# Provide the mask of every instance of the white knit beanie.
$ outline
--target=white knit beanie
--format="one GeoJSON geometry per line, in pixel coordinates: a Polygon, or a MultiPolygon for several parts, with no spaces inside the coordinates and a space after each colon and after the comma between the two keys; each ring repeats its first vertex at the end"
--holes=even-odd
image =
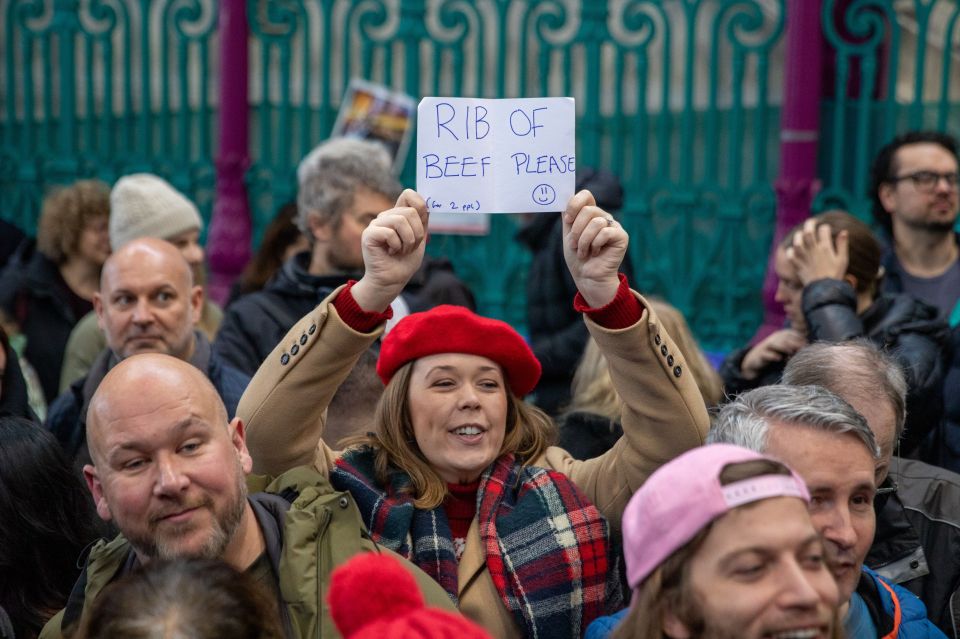
{"type": "Polygon", "coordinates": [[[141,237],[154,237],[166,240],[188,230],[202,229],[202,221],[196,206],[166,181],[152,174],[140,173],[122,177],[115,183],[110,196],[109,236],[112,249],[116,250],[131,240],[141,237]]]}

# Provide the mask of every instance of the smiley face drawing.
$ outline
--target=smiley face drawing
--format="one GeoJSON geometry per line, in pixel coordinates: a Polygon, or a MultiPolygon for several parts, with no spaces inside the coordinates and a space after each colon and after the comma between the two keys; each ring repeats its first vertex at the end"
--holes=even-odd
{"type": "Polygon", "coordinates": [[[556,200],[556,192],[554,188],[547,184],[539,184],[534,189],[532,193],[532,198],[535,204],[543,206],[551,204],[556,200]]]}

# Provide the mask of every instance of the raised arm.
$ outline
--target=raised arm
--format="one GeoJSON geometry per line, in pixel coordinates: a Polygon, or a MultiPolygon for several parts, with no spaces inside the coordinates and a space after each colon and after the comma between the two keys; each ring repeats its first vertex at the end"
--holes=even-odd
{"type": "Polygon", "coordinates": [[[312,463],[322,472],[328,472],[333,455],[321,439],[328,405],[336,390],[349,373],[359,356],[381,334],[390,304],[419,266],[423,256],[427,222],[427,210],[423,199],[412,190],[402,192],[395,208],[382,212],[363,233],[361,241],[365,268],[363,277],[348,289],[339,288],[293,327],[258,369],[239,404],[237,414],[247,426],[247,443],[254,461],[254,472],[276,474],[298,465],[312,463]]]}
{"type": "Polygon", "coordinates": [[[622,422],[624,434],[609,452],[592,460],[578,461],[561,449],[551,449],[547,455],[549,464],[565,472],[586,492],[605,515],[614,529],[618,530],[623,509],[632,494],[656,468],[688,449],[702,444],[709,424],[704,402],[682,355],[644,299],[628,289],[617,273],[628,244],[627,233],[610,216],[595,206],[592,197],[582,192],[573,198],[564,215],[564,248],[566,261],[580,292],[579,308],[587,307],[587,327],[608,361],[612,380],[624,403],[622,422]]]}

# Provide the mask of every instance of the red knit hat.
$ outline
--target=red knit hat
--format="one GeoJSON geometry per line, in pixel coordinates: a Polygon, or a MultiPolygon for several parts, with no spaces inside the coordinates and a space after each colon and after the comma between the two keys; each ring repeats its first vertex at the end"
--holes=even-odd
{"type": "Polygon", "coordinates": [[[400,320],[383,339],[377,367],[377,371],[384,384],[388,383],[396,371],[406,363],[425,356],[444,353],[463,353],[482,356],[494,361],[501,366],[513,392],[522,397],[533,390],[541,376],[541,365],[523,338],[505,322],[480,316],[462,306],[442,305],[427,311],[409,315],[400,320]]]}
{"type": "Polygon", "coordinates": [[[397,560],[390,556],[369,551],[355,556],[332,572],[328,598],[332,618],[344,639],[491,639],[487,632],[473,622],[457,614],[436,608],[427,608],[414,578],[397,560]]]}

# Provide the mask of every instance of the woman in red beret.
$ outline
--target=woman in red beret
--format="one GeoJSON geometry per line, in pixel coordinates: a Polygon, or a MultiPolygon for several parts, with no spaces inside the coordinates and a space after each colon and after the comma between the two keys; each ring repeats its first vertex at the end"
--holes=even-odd
{"type": "Polygon", "coordinates": [[[363,232],[364,277],[335,291],[291,330],[257,372],[238,407],[257,472],[277,472],[308,463],[328,474],[335,489],[349,491],[375,541],[410,558],[444,587],[463,612],[496,637],[579,637],[592,619],[621,605],[617,540],[621,514],[631,495],[658,466],[703,441],[708,425],[704,402],[681,354],[643,298],[631,290],[618,271],[629,241],[625,230],[584,191],[572,197],[563,214],[564,256],[579,292],[574,302],[608,361],[613,381],[624,400],[623,439],[602,457],[580,462],[553,445],[556,430],[548,416],[521,399],[536,387],[541,367],[524,340],[508,325],[456,307],[442,307],[404,317],[383,340],[377,372],[386,385],[371,432],[362,443],[341,453],[330,450],[321,439],[326,406],[360,354],[382,333],[391,302],[419,267],[424,251],[428,214],[423,198],[408,189],[363,232]]]}

